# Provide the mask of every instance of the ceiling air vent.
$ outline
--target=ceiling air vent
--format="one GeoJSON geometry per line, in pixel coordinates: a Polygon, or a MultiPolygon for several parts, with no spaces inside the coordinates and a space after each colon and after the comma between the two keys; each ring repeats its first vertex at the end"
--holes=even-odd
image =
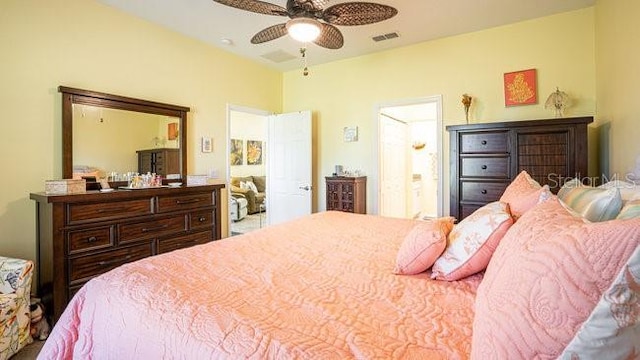
{"type": "Polygon", "coordinates": [[[391,32],[393,33],[389,33],[381,35],[373,36],[372,39],[376,42],[378,42],[392,39],[400,37],[398,36],[400,35],[396,32],[391,32]]]}
{"type": "Polygon", "coordinates": [[[296,58],[296,56],[282,50],[279,50],[261,55],[261,57],[262,57],[276,63],[280,63],[291,60],[296,58]]]}

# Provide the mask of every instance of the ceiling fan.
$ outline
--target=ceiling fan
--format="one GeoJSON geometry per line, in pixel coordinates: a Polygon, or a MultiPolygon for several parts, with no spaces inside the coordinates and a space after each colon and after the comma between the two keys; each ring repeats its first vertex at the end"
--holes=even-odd
{"type": "Polygon", "coordinates": [[[251,43],[258,44],[273,40],[288,34],[296,40],[303,42],[313,42],[318,45],[330,49],[340,49],[344,43],[343,34],[333,25],[346,26],[364,25],[375,23],[389,19],[397,14],[397,10],[390,6],[368,2],[349,2],[341,3],[325,8],[324,7],[329,0],[287,0],[286,8],[270,3],[257,0],[214,0],[215,2],[232,7],[261,14],[290,17],[286,23],[274,25],[264,29],[253,36],[251,43]]]}

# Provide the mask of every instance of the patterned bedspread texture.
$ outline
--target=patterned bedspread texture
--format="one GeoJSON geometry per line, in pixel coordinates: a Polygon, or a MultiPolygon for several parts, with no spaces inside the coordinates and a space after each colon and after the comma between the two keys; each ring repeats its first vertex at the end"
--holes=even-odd
{"type": "Polygon", "coordinates": [[[482,275],[475,275],[458,282],[431,281],[429,272],[411,276],[394,275],[392,271],[399,246],[416,221],[330,211],[316,214],[284,224],[273,226],[247,234],[148,258],[122,266],[88,282],[70,302],[40,354],[39,359],[244,359],[465,359],[470,355],[474,297],[482,275]]]}

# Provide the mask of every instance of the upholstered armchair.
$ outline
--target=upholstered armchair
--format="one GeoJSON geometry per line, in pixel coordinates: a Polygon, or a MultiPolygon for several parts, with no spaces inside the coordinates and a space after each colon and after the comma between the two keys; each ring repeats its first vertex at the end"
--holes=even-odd
{"type": "Polygon", "coordinates": [[[26,345],[32,341],[30,334],[30,299],[33,270],[33,262],[28,260],[13,259],[0,256],[0,360],[4,360],[16,353],[26,345]]]}
{"type": "Polygon", "coordinates": [[[231,177],[230,182],[230,191],[232,196],[237,197],[244,197],[247,201],[247,209],[249,214],[253,214],[260,211],[260,206],[264,201],[266,193],[266,176],[247,176],[245,177],[231,177]],[[243,188],[240,185],[241,182],[252,182],[255,186],[257,191],[249,189],[243,188]]]}

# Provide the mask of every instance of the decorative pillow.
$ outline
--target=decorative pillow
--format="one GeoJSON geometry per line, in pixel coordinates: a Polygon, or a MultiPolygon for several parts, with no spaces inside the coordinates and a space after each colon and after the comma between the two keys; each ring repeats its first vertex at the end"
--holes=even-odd
{"type": "Polygon", "coordinates": [[[583,185],[576,178],[564,184],[558,193],[558,198],[574,210],[589,220],[594,222],[614,219],[618,214],[622,206],[622,201],[619,189],[614,187],[608,189],[591,187],[583,185]]]}
{"type": "Polygon", "coordinates": [[[446,247],[447,237],[454,225],[455,218],[451,217],[444,217],[426,221],[422,221],[415,225],[404,239],[397,254],[396,265],[394,269],[394,273],[408,275],[421,273],[431,267],[435,261],[442,253],[446,247]]]}
{"type": "Polygon", "coordinates": [[[249,189],[256,193],[258,192],[258,190],[255,184],[251,181],[247,181],[246,184],[246,185],[248,188],[249,189]]]}
{"type": "Polygon", "coordinates": [[[618,188],[624,205],[628,201],[637,197],[640,196],[640,183],[618,180],[614,180],[599,186],[598,188],[609,189],[614,188],[618,188]]]}
{"type": "Polygon", "coordinates": [[[640,276],[640,219],[591,223],[581,217],[572,216],[555,198],[538,205],[528,212],[510,229],[493,256],[477,292],[472,343],[472,359],[500,358],[509,359],[557,358],[568,359],[578,358],[609,359],[612,355],[633,354],[635,344],[639,344],[638,317],[639,296],[637,283],[640,276]]]}
{"type": "Polygon", "coordinates": [[[639,194],[629,200],[626,203],[616,218],[617,219],[625,219],[640,218],[640,194],[639,194]]]}
{"type": "Polygon", "coordinates": [[[448,237],[447,246],[444,252],[434,263],[431,278],[450,281],[458,280],[481,271],[485,269],[496,247],[514,221],[509,210],[509,204],[497,201],[486,205],[477,210],[454,227],[448,237]]]}
{"type": "Polygon", "coordinates": [[[499,200],[509,204],[510,211],[516,220],[528,210],[542,201],[546,200],[552,195],[547,185],[542,186],[525,171],[522,171],[511,183],[505,190],[505,191],[499,200]]]}

